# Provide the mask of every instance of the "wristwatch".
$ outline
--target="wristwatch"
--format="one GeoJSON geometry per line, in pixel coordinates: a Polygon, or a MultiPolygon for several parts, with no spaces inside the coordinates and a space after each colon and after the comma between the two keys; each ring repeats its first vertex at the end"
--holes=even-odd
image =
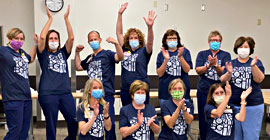
{"type": "Polygon", "coordinates": [[[109,114],[106,118],[104,115],[104,119],[106,120],[110,118],[109,114]]]}

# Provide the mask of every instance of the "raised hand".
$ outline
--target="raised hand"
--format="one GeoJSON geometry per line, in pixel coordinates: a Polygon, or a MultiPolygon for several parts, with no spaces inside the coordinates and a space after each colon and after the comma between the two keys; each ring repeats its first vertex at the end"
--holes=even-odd
{"type": "Polygon", "coordinates": [[[124,14],[122,13],[126,10],[128,3],[127,1],[126,3],[122,4],[118,12],[120,14],[124,14]]]}
{"type": "Polygon", "coordinates": [[[242,100],[245,100],[247,97],[252,91],[252,87],[249,87],[248,89],[242,92],[241,97],[242,100]]]}
{"type": "Polygon", "coordinates": [[[233,68],[231,62],[226,62],[225,64],[227,71],[231,74],[233,72],[233,68]]]}
{"type": "Polygon", "coordinates": [[[68,8],[65,14],[64,15],[64,19],[68,19],[69,14],[70,10],[70,5],[68,5],[68,8]]]}
{"type": "Polygon", "coordinates": [[[34,43],[36,45],[38,45],[38,41],[39,39],[37,34],[35,33],[33,37],[34,43]]]}
{"type": "Polygon", "coordinates": [[[158,116],[156,115],[152,117],[148,120],[147,125],[149,126],[154,122],[156,117],[158,116]]]}
{"type": "Polygon", "coordinates": [[[108,114],[109,110],[109,101],[103,108],[103,114],[106,115],[108,114]]]}
{"type": "Polygon", "coordinates": [[[225,92],[226,90],[226,96],[230,96],[229,97],[232,95],[231,91],[231,87],[228,81],[226,81],[225,92]]]}
{"type": "Polygon", "coordinates": [[[141,126],[143,122],[143,113],[139,112],[141,111],[139,109],[137,115],[138,124],[141,126]]]}
{"type": "Polygon", "coordinates": [[[47,6],[46,9],[47,15],[49,19],[52,19],[52,16],[47,6]]]}
{"type": "Polygon", "coordinates": [[[119,42],[117,41],[112,37],[108,37],[106,40],[108,43],[117,44],[119,42]]]}
{"type": "Polygon", "coordinates": [[[256,65],[258,61],[258,57],[256,55],[253,60],[251,62],[251,67],[256,65]]]}
{"type": "Polygon", "coordinates": [[[148,27],[152,27],[157,16],[153,10],[151,10],[150,12],[149,10],[148,17],[147,18],[143,17],[145,21],[145,23],[146,23],[148,27]]]}
{"type": "Polygon", "coordinates": [[[179,47],[178,50],[178,57],[181,57],[184,51],[184,47],[179,47]]]}
{"type": "Polygon", "coordinates": [[[81,52],[84,48],[84,46],[82,45],[77,45],[76,48],[76,52],[81,52]]]}
{"type": "Polygon", "coordinates": [[[170,56],[168,50],[167,50],[163,47],[161,47],[161,51],[163,56],[165,60],[169,60],[170,56]]]}
{"type": "Polygon", "coordinates": [[[94,115],[97,117],[99,113],[99,105],[98,101],[96,101],[93,107],[94,109],[94,115]]]}

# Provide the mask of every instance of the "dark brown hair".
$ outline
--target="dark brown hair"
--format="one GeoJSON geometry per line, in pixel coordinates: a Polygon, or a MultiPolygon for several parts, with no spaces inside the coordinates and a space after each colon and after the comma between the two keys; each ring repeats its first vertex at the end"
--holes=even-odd
{"type": "Polygon", "coordinates": [[[248,43],[250,50],[250,54],[248,55],[250,55],[254,53],[255,43],[254,39],[251,37],[244,37],[242,36],[238,38],[237,39],[235,42],[234,47],[233,51],[234,49],[235,54],[238,54],[237,51],[239,47],[241,47],[246,41],[248,43]]]}
{"type": "Polygon", "coordinates": [[[53,51],[49,48],[49,38],[50,34],[54,32],[55,33],[58,35],[59,43],[59,47],[58,45],[57,51],[59,51],[61,47],[60,39],[60,35],[59,32],[58,32],[55,30],[49,30],[46,36],[45,48],[49,51],[53,51]]]}
{"type": "Polygon", "coordinates": [[[177,37],[177,44],[178,42],[177,47],[178,48],[183,46],[181,43],[180,37],[178,32],[177,31],[172,29],[168,29],[163,36],[162,41],[162,46],[167,50],[168,50],[168,46],[166,40],[168,36],[171,36],[176,35],[177,37]]]}
{"type": "Polygon", "coordinates": [[[220,87],[223,88],[223,89],[225,93],[225,85],[220,83],[216,83],[212,85],[211,84],[211,88],[210,86],[208,94],[206,104],[213,105],[217,104],[216,103],[212,97],[216,89],[220,87]]]}

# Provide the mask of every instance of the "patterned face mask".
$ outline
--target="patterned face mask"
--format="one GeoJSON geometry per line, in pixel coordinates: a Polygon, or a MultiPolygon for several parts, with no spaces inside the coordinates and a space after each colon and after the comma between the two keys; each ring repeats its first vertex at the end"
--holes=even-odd
{"type": "Polygon", "coordinates": [[[177,100],[182,99],[184,95],[184,91],[172,91],[171,94],[173,99],[177,100]]]}

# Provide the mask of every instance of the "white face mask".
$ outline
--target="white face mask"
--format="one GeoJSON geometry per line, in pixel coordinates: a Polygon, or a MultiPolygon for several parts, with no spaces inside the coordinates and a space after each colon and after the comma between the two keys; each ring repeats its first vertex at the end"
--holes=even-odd
{"type": "Polygon", "coordinates": [[[248,57],[250,53],[250,49],[248,48],[238,48],[237,52],[238,56],[242,58],[243,59],[247,58],[248,57]]]}
{"type": "Polygon", "coordinates": [[[59,42],[51,42],[51,40],[48,44],[50,49],[53,50],[57,50],[58,46],[59,46],[59,42]]]}
{"type": "Polygon", "coordinates": [[[215,96],[213,97],[215,102],[217,103],[215,104],[220,104],[224,101],[225,95],[220,95],[222,96],[215,96]]]}

